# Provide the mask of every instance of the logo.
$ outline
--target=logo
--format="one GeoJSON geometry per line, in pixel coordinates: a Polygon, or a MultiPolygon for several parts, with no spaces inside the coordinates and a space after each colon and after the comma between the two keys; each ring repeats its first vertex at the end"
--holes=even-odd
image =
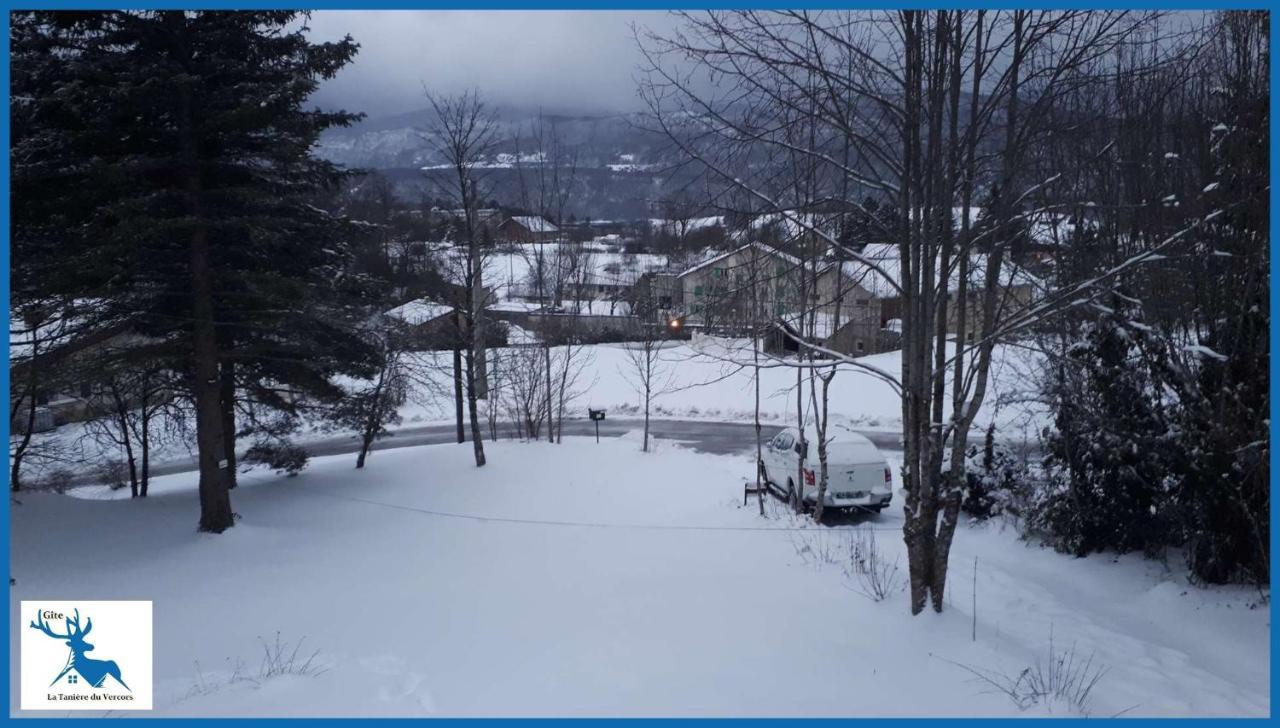
{"type": "Polygon", "coordinates": [[[21,667],[21,707],[25,710],[149,710],[152,706],[151,686],[152,668],[151,602],[41,602],[23,601],[21,605],[22,642],[21,667]]]}

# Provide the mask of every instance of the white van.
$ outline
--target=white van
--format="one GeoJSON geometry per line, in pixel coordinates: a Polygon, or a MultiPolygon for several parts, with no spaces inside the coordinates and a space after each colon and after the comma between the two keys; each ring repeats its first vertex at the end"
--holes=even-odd
{"type": "MultiPolygon", "coordinates": [[[[892,474],[886,460],[873,443],[864,436],[844,430],[830,430],[827,435],[828,485],[824,500],[824,509],[855,509],[878,512],[892,501],[892,474]]],[[[802,476],[801,497],[809,508],[816,504],[818,471],[816,432],[806,432],[807,453],[802,452],[798,428],[787,428],[776,435],[763,449],[761,467],[763,478],[769,487],[788,500],[797,487],[796,478],[802,476]]]]}

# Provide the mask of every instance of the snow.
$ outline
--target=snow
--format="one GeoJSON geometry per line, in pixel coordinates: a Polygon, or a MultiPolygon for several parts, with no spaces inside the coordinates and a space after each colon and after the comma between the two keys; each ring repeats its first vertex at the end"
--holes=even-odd
{"type": "Polygon", "coordinates": [[[561,301],[558,310],[549,311],[550,314],[561,313],[572,315],[609,316],[630,316],[631,308],[630,303],[626,301],[615,301],[591,299],[566,299],[561,301]]]}
{"type": "MultiPolygon", "coordinates": [[[[703,338],[696,342],[667,342],[658,360],[671,384],[652,398],[652,417],[735,422],[753,422],[754,389],[749,340],[703,338]]],[[[1042,368],[1039,356],[1014,345],[998,345],[993,352],[992,378],[986,402],[975,424],[975,432],[993,422],[1000,437],[1015,443],[1036,443],[1040,430],[1050,422],[1049,412],[1034,392],[1034,379],[1042,368]]],[[[565,417],[584,417],[587,407],[607,410],[610,419],[642,418],[642,401],[627,377],[635,370],[622,343],[582,346],[574,358],[587,366],[580,379],[584,390],[565,417]]],[[[901,399],[891,386],[876,375],[844,363],[830,385],[831,425],[862,431],[901,432],[901,399]]],[[[392,431],[453,421],[452,400],[445,393],[452,391],[451,351],[410,353],[416,372],[408,402],[400,408],[401,422],[388,428],[392,431]]],[[[28,479],[38,480],[65,463],[97,463],[109,459],[123,459],[123,453],[103,451],[103,445],[88,437],[85,423],[75,423],[37,434],[32,442],[36,450],[60,453],[59,459],[36,458],[24,464],[28,479]]],[[[766,355],[761,358],[761,419],[768,424],[794,424],[795,415],[795,370],[766,355]]],[[[153,445],[153,463],[194,462],[194,447],[173,440],[153,445]]],[[[892,351],[858,358],[860,364],[896,376],[900,374],[901,352],[892,351]]],[[[300,444],[334,435],[319,422],[304,422],[303,431],[292,438],[300,444]]],[[[535,333],[508,324],[508,342],[513,347],[540,343],[535,333]]],[[[611,305],[606,301],[593,301],[591,312],[606,315],[611,305]]],[[[615,304],[615,315],[627,315],[626,304],[615,304]]],[[[482,417],[491,402],[480,401],[482,417]]],[[[949,398],[943,412],[949,417],[949,398]]]]}
{"type": "MultiPolygon", "coordinates": [[[[700,454],[660,440],[656,454],[641,454],[635,432],[618,439],[567,438],[564,444],[488,442],[489,466],[474,469],[469,446],[440,445],[375,452],[364,470],[355,471],[352,455],[318,459],[295,479],[251,472],[234,494],[238,525],[221,536],[195,533],[194,475],[160,477],[147,500],[131,502],[103,489],[81,489],[83,498],[30,493],[12,508],[12,603],[53,594],[92,594],[99,599],[152,599],[155,603],[156,716],[635,716],[997,716],[1078,714],[1060,703],[1020,708],[976,681],[962,666],[1013,676],[1046,656],[1050,639],[1107,668],[1086,708],[1094,716],[1268,715],[1269,618],[1248,589],[1192,589],[1178,570],[1135,557],[1074,559],[1024,543],[1000,524],[959,526],[945,613],[910,617],[901,583],[878,603],[845,570],[849,540],[858,526],[874,528],[880,551],[904,566],[899,492],[890,510],[825,529],[795,520],[770,501],[768,519],[742,504],[742,480],[752,475],[751,457],[700,454]],[[251,675],[277,630],[286,645],[305,638],[302,654],[317,650],[321,674],[231,680],[237,661],[251,675]]],[[[11,696],[16,693],[16,651],[10,653],[11,696]]],[[[10,639],[17,640],[20,623],[10,619],[10,639]]]]}
{"type": "Polygon", "coordinates": [[[1189,352],[1200,356],[1214,359],[1221,362],[1227,361],[1227,357],[1209,347],[1202,345],[1197,344],[1184,346],[1183,349],[1189,352]]]}
{"type": "MultiPolygon", "coordinates": [[[[743,422],[753,421],[754,388],[749,340],[704,338],[697,342],[668,342],[658,355],[664,383],[670,376],[670,385],[652,400],[652,417],[743,422]]],[[[993,352],[992,377],[985,406],[975,424],[975,431],[994,421],[998,434],[1011,441],[1035,443],[1041,428],[1050,421],[1047,409],[1038,401],[1032,385],[1042,366],[1038,355],[1020,347],[999,344],[993,352]]],[[[831,424],[856,430],[902,432],[901,401],[895,389],[876,375],[844,363],[830,385],[831,424]]],[[[581,380],[591,383],[566,417],[584,417],[587,407],[607,410],[611,419],[643,417],[643,403],[628,379],[634,369],[623,344],[602,344],[585,347],[578,360],[589,362],[581,380]]],[[[795,370],[766,355],[761,358],[761,418],[768,423],[793,424],[795,416],[795,370]]],[[[417,396],[401,410],[401,428],[452,421],[452,400],[431,401],[429,396],[417,396]]],[[[448,352],[418,354],[420,368],[430,380],[419,383],[423,393],[449,390],[451,372],[448,352]]],[[[898,350],[858,358],[860,364],[898,377],[901,370],[901,355],[898,350]]],[[[943,418],[951,416],[948,397],[943,418]]],[[[805,407],[810,407],[806,388],[805,407]]]]}
{"type": "Polygon", "coordinates": [[[704,216],[684,219],[651,218],[648,223],[653,230],[670,234],[677,234],[681,232],[690,233],[704,229],[718,226],[724,227],[724,216],[704,216]]]}
{"type": "MultiPolygon", "coordinates": [[[[548,280],[554,279],[553,271],[556,264],[568,265],[567,256],[560,256],[559,243],[528,243],[503,247],[505,252],[496,252],[485,256],[482,274],[485,286],[496,292],[494,297],[504,300],[533,295],[531,273],[537,261],[537,256],[541,255],[548,280]]],[[[565,277],[591,285],[632,285],[643,273],[664,268],[669,264],[665,255],[589,251],[575,258],[575,264],[589,268],[584,274],[580,272],[565,277]]]]}
{"type": "MultiPolygon", "coordinates": [[[[850,260],[840,263],[845,277],[855,282],[878,298],[894,298],[900,294],[895,287],[901,284],[901,255],[897,244],[875,243],[866,245],[860,253],[861,260],[850,260]],[[867,264],[874,264],[878,271],[867,264]]],[[[1026,286],[1037,295],[1047,290],[1047,284],[1029,271],[1007,259],[1002,262],[999,283],[1001,287],[1026,286]]],[[[970,291],[981,291],[985,286],[987,255],[975,252],[969,256],[968,284],[970,291]]],[[[951,261],[947,279],[947,291],[956,291],[960,282],[959,257],[951,261]]],[[[941,265],[940,257],[936,264],[941,265]]]]}
{"type": "Polygon", "coordinates": [[[449,314],[454,309],[446,304],[435,303],[425,300],[415,300],[397,307],[385,313],[387,317],[399,320],[411,326],[416,326],[449,314]]]}
{"type": "Polygon", "coordinates": [[[509,218],[532,232],[539,233],[545,233],[558,232],[559,228],[551,222],[540,216],[513,216],[509,218]]]}
{"type": "Polygon", "coordinates": [[[684,277],[748,249],[753,248],[763,255],[783,260],[789,265],[797,266],[801,263],[796,257],[760,242],[751,242],[738,247],[732,250],[715,255],[685,269],[679,273],[679,277],[684,277]]]}

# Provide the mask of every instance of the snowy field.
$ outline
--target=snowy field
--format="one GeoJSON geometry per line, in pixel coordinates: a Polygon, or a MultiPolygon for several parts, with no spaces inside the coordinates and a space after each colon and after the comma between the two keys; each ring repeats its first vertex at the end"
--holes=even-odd
{"type": "MultiPolygon", "coordinates": [[[[748,341],[707,339],[697,343],[673,342],[661,351],[656,384],[664,385],[652,400],[652,418],[745,422],[753,421],[754,382],[751,368],[733,362],[751,361],[748,341]]],[[[993,420],[1002,439],[1013,444],[1036,443],[1047,416],[1030,391],[1037,368],[1035,356],[1019,346],[1000,345],[995,354],[988,397],[973,429],[977,438],[993,420]]],[[[643,401],[633,385],[636,377],[624,343],[583,346],[575,358],[582,368],[566,409],[566,419],[585,419],[587,407],[605,409],[610,420],[643,418],[643,401]]],[[[882,379],[844,364],[830,385],[830,414],[833,424],[864,431],[901,432],[901,404],[897,393],[882,379]]],[[[403,421],[388,428],[394,430],[453,422],[451,355],[447,352],[416,353],[415,389],[400,412],[403,421]]],[[[24,465],[28,478],[39,480],[43,474],[65,462],[71,470],[84,470],[82,463],[97,463],[109,458],[123,459],[123,452],[104,451],[101,445],[86,438],[85,425],[76,423],[35,436],[35,451],[51,447],[61,454],[61,463],[32,458],[24,465]]],[[[795,369],[767,360],[761,374],[761,418],[766,424],[793,424],[796,416],[795,369]]],[[[154,450],[153,463],[196,462],[192,443],[172,440],[154,450]]],[[[859,361],[896,376],[900,373],[900,351],[862,357],[859,361]]],[[[302,444],[338,434],[312,421],[293,439],[302,444]]],[[[510,422],[503,403],[498,403],[501,424],[510,422]]],[[[492,404],[480,401],[481,418],[492,404]]],[[[809,410],[807,379],[804,407],[809,410]]],[[[553,356],[560,356],[563,349],[555,348],[553,356]]]]}
{"type": "MultiPolygon", "coordinates": [[[[561,445],[490,442],[488,467],[474,469],[469,446],[427,446],[376,452],[364,471],[354,471],[352,455],[318,459],[296,479],[255,472],[244,476],[233,500],[242,519],[221,537],[195,533],[194,474],[166,476],[152,486],[153,498],[133,502],[103,488],[76,488],[76,497],[30,493],[12,508],[12,610],[22,598],[154,599],[156,715],[421,715],[765,716],[1268,715],[1270,617],[1253,590],[1191,588],[1180,570],[1136,557],[1074,559],[1019,541],[1009,527],[962,525],[957,536],[946,612],[910,617],[900,577],[885,601],[874,601],[850,569],[849,546],[859,528],[873,528],[887,562],[902,559],[900,494],[887,512],[825,529],[797,522],[771,504],[769,519],[740,504],[750,457],[702,455],[662,441],[654,454],[642,454],[635,434],[602,442],[572,438],[561,445]],[[1069,650],[1103,671],[1084,707],[1047,699],[1021,708],[970,671],[1002,680],[1048,662],[1051,634],[1056,655],[1069,650]],[[259,675],[263,646],[278,633],[285,646],[302,639],[301,657],[319,649],[309,674],[259,675]]],[[[11,694],[16,702],[16,651],[10,654],[11,694]]]]}
{"type": "MultiPolygon", "coordinates": [[[[749,340],[706,339],[695,342],[671,342],[661,350],[655,382],[661,386],[652,401],[652,417],[746,422],[753,421],[754,383],[749,340]]],[[[1036,443],[1040,429],[1048,420],[1045,409],[1035,400],[1034,379],[1040,373],[1036,354],[1016,345],[999,345],[994,353],[988,395],[974,427],[978,432],[994,421],[1003,440],[1036,443]]],[[[632,343],[589,345],[577,356],[583,367],[569,417],[585,417],[587,407],[607,409],[609,418],[643,417],[643,401],[635,387],[636,373],[626,350],[632,343]]],[[[902,432],[901,399],[892,386],[873,374],[844,363],[830,385],[830,411],[833,422],[855,429],[902,432]]],[[[449,392],[452,360],[448,352],[418,354],[423,370],[431,372],[435,384],[423,388],[401,411],[404,420],[399,427],[451,421],[452,401],[430,396],[429,392],[449,392]]],[[[781,361],[762,356],[761,413],[765,422],[794,423],[796,407],[796,370],[781,361]]],[[[901,353],[897,350],[860,358],[856,361],[896,377],[901,374],[901,353]]],[[[805,412],[811,408],[807,375],[804,393],[805,412]]],[[[949,393],[944,412],[950,413],[949,393]]]]}

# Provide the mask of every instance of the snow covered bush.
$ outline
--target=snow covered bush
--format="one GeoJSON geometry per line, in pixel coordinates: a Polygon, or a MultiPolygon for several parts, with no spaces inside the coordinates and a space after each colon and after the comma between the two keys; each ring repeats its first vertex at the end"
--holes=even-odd
{"type": "Polygon", "coordinates": [[[56,467],[41,479],[36,489],[47,489],[59,494],[65,494],[70,488],[75,474],[68,468],[64,467],[56,467]]]}
{"type": "Polygon", "coordinates": [[[308,454],[302,447],[298,446],[287,440],[265,441],[254,444],[245,454],[242,460],[245,464],[258,465],[264,465],[279,473],[295,476],[306,467],[308,460],[308,454]]]}
{"type": "Polygon", "coordinates": [[[126,462],[118,459],[110,459],[102,462],[98,469],[98,478],[112,490],[120,490],[128,486],[128,475],[126,462]]]}
{"type": "Polygon", "coordinates": [[[1155,556],[1178,537],[1171,521],[1172,491],[1171,464],[1180,446],[1164,399],[1159,365],[1139,323],[1141,314],[1118,293],[1095,321],[1084,324],[1080,340],[1067,344],[1050,377],[1049,392],[1055,414],[1054,427],[1046,431],[1048,485],[1035,494],[1026,525],[1060,550],[1080,556],[1104,550],[1139,551],[1155,556]]]}
{"type": "Polygon", "coordinates": [[[996,444],[994,438],[994,429],[989,427],[983,447],[971,446],[966,453],[964,495],[961,507],[964,512],[974,519],[982,520],[1007,514],[1015,516],[1023,512],[1031,489],[1030,474],[1024,464],[1009,450],[996,444]]]}

